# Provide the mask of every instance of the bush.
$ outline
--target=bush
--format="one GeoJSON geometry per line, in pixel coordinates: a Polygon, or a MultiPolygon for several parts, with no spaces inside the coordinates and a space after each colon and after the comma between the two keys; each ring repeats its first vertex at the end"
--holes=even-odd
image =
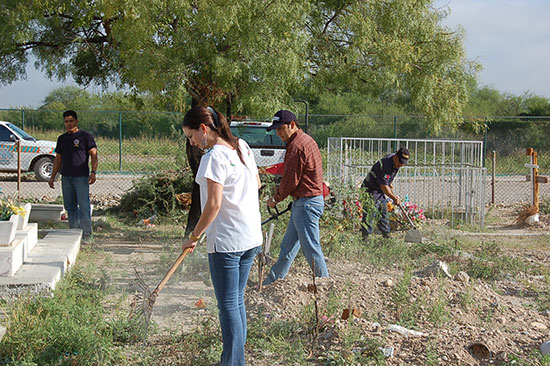
{"type": "Polygon", "coordinates": [[[142,178],[134,182],[133,188],[122,197],[120,206],[115,209],[120,212],[132,213],[143,218],[151,216],[153,214],[160,216],[180,216],[182,213],[181,205],[175,195],[192,191],[193,176],[189,168],[181,170],[170,170],[142,178]]]}

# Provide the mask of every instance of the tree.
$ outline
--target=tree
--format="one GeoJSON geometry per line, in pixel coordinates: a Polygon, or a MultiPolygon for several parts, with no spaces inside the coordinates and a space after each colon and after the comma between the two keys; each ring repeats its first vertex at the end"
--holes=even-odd
{"type": "Polygon", "coordinates": [[[0,7],[0,80],[6,84],[24,75],[29,51],[37,57],[37,65],[51,77],[63,78],[71,73],[79,85],[89,83],[126,85],[137,93],[147,91],[172,101],[176,109],[184,110],[186,94],[191,95],[196,104],[213,105],[233,102],[235,110],[269,114],[279,107],[293,105],[293,95],[315,95],[327,89],[332,91],[349,90],[373,97],[405,99],[418,111],[429,116],[435,131],[445,123],[457,126],[467,97],[467,79],[477,70],[477,64],[465,60],[462,32],[449,30],[439,25],[446,11],[434,8],[429,0],[372,1],[362,0],[281,0],[263,1],[235,0],[228,2],[209,0],[105,0],[85,1],[63,0],[17,2],[11,0],[0,7]]]}

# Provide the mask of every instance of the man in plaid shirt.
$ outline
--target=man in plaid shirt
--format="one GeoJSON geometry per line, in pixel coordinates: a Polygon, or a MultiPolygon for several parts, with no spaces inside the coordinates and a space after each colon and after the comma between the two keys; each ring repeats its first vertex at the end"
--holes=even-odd
{"type": "Polygon", "coordinates": [[[300,247],[310,266],[315,268],[315,276],[320,277],[328,277],[327,267],[320,243],[319,220],[324,210],[322,158],[317,143],[308,135],[299,128],[296,117],[291,111],[281,110],[276,113],[268,130],[276,129],[278,135],[286,144],[286,152],[284,162],[284,169],[281,182],[274,196],[267,201],[267,205],[272,208],[289,196],[293,198],[290,221],[281,244],[281,251],[278,259],[271,269],[262,285],[268,285],[277,280],[285,277],[300,247]]]}

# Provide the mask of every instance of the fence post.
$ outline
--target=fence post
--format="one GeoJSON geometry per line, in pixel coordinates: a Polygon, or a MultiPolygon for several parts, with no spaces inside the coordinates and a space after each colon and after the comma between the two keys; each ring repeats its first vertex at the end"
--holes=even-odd
{"type": "Polygon", "coordinates": [[[22,127],[23,131],[25,128],[25,124],[24,109],[21,109],[21,113],[22,127]]]}
{"type": "Polygon", "coordinates": [[[119,171],[122,171],[122,113],[123,112],[119,111],[119,171]]]}
{"type": "Polygon", "coordinates": [[[482,155],[483,166],[485,169],[486,165],[487,144],[488,126],[488,122],[486,117],[485,119],[485,123],[483,143],[483,157],[482,155]]]}
{"type": "Polygon", "coordinates": [[[493,206],[495,203],[495,184],[496,178],[495,180],[496,172],[496,152],[497,151],[493,150],[492,155],[492,184],[491,182],[492,188],[492,195],[491,202],[493,206]]]}
{"type": "MultiPolygon", "coordinates": [[[[395,140],[397,138],[397,116],[394,116],[393,121],[393,136],[395,140]]],[[[394,145],[392,150],[395,151],[397,150],[397,142],[395,141],[393,143],[394,145]]]]}
{"type": "Polygon", "coordinates": [[[18,138],[16,142],[17,154],[17,174],[18,178],[17,183],[17,189],[18,199],[21,195],[20,191],[21,187],[21,140],[18,138]]]}
{"type": "Polygon", "coordinates": [[[305,104],[305,117],[304,132],[308,133],[308,126],[309,112],[309,108],[308,103],[306,100],[296,99],[293,101],[297,102],[301,102],[305,104]]]}

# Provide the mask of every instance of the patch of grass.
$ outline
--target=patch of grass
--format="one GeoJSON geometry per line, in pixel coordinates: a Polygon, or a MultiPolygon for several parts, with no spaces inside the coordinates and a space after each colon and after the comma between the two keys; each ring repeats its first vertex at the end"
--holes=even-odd
{"type": "Polygon", "coordinates": [[[537,274],[541,271],[548,271],[540,266],[529,264],[518,258],[512,257],[502,251],[502,245],[494,240],[490,242],[482,242],[478,249],[473,253],[475,257],[467,262],[464,269],[472,278],[482,279],[488,281],[493,281],[501,279],[506,274],[514,276],[522,272],[525,273],[537,274]]]}
{"type": "Polygon", "coordinates": [[[409,246],[400,240],[377,238],[373,238],[373,244],[365,248],[364,259],[367,263],[379,268],[395,265],[396,264],[400,266],[406,266],[411,264],[411,259],[409,251],[409,246]]]}
{"type": "Polygon", "coordinates": [[[449,312],[447,308],[448,304],[445,298],[441,297],[445,295],[440,294],[430,306],[428,313],[428,320],[434,324],[439,325],[443,324],[449,321],[451,317],[449,312]]]}
{"type": "Polygon", "coordinates": [[[550,310],[550,291],[547,289],[550,289],[550,276],[546,276],[544,279],[544,284],[543,288],[540,288],[533,283],[529,283],[526,285],[528,290],[530,290],[534,295],[535,299],[536,307],[538,311],[543,311],[550,310]]]}
{"type": "Polygon", "coordinates": [[[421,305],[419,300],[411,303],[411,296],[409,292],[412,276],[412,271],[411,267],[406,267],[401,278],[394,287],[391,294],[392,305],[393,305],[398,323],[406,327],[410,327],[415,325],[419,309],[421,305]]]}
{"type": "Polygon", "coordinates": [[[385,357],[380,349],[383,345],[378,339],[365,339],[361,337],[359,329],[353,327],[344,329],[344,336],[346,339],[353,340],[352,342],[338,350],[328,350],[324,364],[324,365],[337,366],[373,365],[385,365],[385,357]]]}
{"type": "Polygon", "coordinates": [[[469,310],[474,301],[472,293],[470,287],[468,287],[465,292],[464,292],[457,294],[459,303],[464,310],[469,310]]]}
{"type": "Polygon", "coordinates": [[[437,343],[435,340],[431,340],[426,346],[426,366],[438,366],[439,364],[437,349],[438,349],[437,343]]]}
{"type": "Polygon", "coordinates": [[[540,213],[543,214],[550,214],[550,197],[547,196],[543,196],[540,201],[539,204],[540,213]]]}
{"type": "Polygon", "coordinates": [[[212,317],[206,319],[201,323],[199,328],[183,335],[177,340],[176,347],[181,350],[177,353],[180,355],[177,364],[188,365],[211,365],[219,360],[220,355],[222,351],[221,333],[218,321],[212,317]]]}
{"type": "Polygon", "coordinates": [[[266,351],[272,354],[277,355],[282,364],[289,362],[298,363],[296,364],[304,363],[307,357],[307,344],[304,343],[308,337],[304,337],[304,324],[299,321],[290,319],[286,320],[275,320],[264,313],[260,313],[257,317],[248,323],[248,331],[247,346],[257,350],[266,351]]]}
{"type": "Polygon", "coordinates": [[[85,268],[77,266],[61,281],[51,297],[22,297],[9,306],[8,327],[6,335],[0,346],[3,362],[24,364],[51,365],[111,365],[122,361],[123,357],[115,344],[120,341],[135,341],[143,338],[143,331],[123,317],[113,318],[109,320],[105,318],[106,309],[101,305],[106,294],[95,281],[96,276],[85,268]]]}
{"type": "Polygon", "coordinates": [[[218,362],[222,351],[222,347],[221,334],[218,321],[214,316],[207,316],[197,323],[196,328],[183,334],[170,333],[150,338],[148,345],[136,344],[125,347],[124,351],[128,357],[123,364],[125,365],[146,366],[169,365],[179,365],[210,366],[218,362]]]}

